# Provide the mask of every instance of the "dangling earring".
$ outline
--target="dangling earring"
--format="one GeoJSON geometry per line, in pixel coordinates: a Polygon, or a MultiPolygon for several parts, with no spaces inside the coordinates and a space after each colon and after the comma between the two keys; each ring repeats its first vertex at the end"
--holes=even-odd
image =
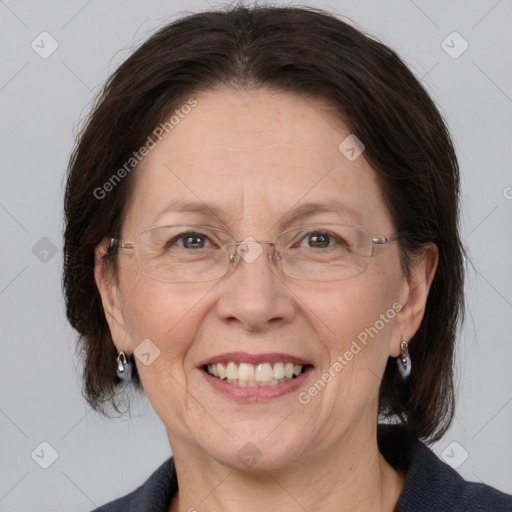
{"type": "Polygon", "coordinates": [[[401,355],[397,359],[397,363],[400,374],[403,379],[406,379],[410,375],[411,369],[411,360],[410,355],[408,349],[408,340],[403,340],[400,345],[401,351],[401,355]]]}
{"type": "Polygon", "coordinates": [[[122,350],[118,352],[117,360],[116,358],[117,366],[116,373],[119,378],[124,381],[129,381],[131,378],[132,368],[132,364],[128,359],[124,351],[122,350]]]}

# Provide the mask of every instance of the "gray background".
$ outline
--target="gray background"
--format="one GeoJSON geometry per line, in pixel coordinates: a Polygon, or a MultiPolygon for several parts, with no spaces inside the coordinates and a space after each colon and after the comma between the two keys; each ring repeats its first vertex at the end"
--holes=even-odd
{"type": "MultiPolygon", "coordinates": [[[[65,319],[60,286],[63,176],[74,138],[73,131],[106,76],[157,27],[185,12],[210,8],[205,1],[47,1],[0,1],[0,32],[3,65],[0,72],[1,152],[0,224],[2,233],[0,279],[1,341],[0,378],[0,511],[87,511],[135,488],[171,453],[163,427],[144,397],[134,404],[132,418],[107,422],[90,411],[81,398],[73,333],[65,319]],[[30,47],[33,40],[48,52],[51,41],[37,36],[45,30],[58,42],[58,49],[45,60],[30,47]],[[40,442],[48,442],[59,456],[47,470],[40,467],[53,461],[52,450],[40,442]]],[[[510,260],[512,249],[512,173],[510,168],[512,143],[511,0],[443,1],[405,0],[308,2],[345,16],[398,51],[435,98],[452,131],[463,174],[463,235],[475,266],[468,276],[468,319],[460,340],[458,372],[461,390],[456,419],[444,439],[434,447],[437,454],[455,466],[466,479],[488,483],[512,494],[512,343],[512,274],[510,260]],[[455,30],[470,44],[458,58],[452,58],[440,44],[455,30]]],[[[452,54],[461,50],[463,42],[455,36],[445,42],[452,54]]]]}

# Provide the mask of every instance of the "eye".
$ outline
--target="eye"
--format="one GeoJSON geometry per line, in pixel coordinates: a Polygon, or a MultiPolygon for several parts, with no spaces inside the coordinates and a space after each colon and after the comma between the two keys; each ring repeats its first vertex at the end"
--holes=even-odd
{"type": "Polygon", "coordinates": [[[303,247],[306,242],[308,247],[318,249],[322,249],[332,247],[336,245],[340,248],[347,247],[346,242],[338,236],[330,232],[324,231],[313,231],[304,236],[300,242],[299,245],[303,247]]]}
{"type": "Polygon", "coordinates": [[[311,233],[307,235],[307,242],[310,247],[317,248],[324,248],[329,246],[332,240],[331,235],[325,232],[317,232],[315,233],[311,233]]]}
{"type": "Polygon", "coordinates": [[[171,248],[176,245],[179,247],[187,249],[202,249],[206,247],[211,246],[211,241],[207,235],[197,232],[190,232],[186,233],[182,233],[174,237],[166,243],[167,248],[171,248]]]}

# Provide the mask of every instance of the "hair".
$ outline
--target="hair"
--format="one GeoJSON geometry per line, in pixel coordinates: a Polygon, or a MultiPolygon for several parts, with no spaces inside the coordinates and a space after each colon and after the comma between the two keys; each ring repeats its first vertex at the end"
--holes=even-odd
{"type": "MultiPolygon", "coordinates": [[[[113,184],[112,178],[178,106],[193,95],[222,85],[247,90],[262,88],[325,100],[333,107],[347,126],[365,145],[364,156],[376,172],[396,230],[402,234],[398,241],[404,276],[429,241],[439,247],[439,262],[427,300],[424,317],[408,348],[413,362],[410,379],[402,380],[393,357],[389,359],[380,388],[379,411],[382,417],[398,420],[424,441],[438,441],[453,419],[455,399],[453,369],[456,334],[464,312],[464,250],[459,237],[459,169],[453,145],[444,120],[426,90],[392,49],[329,13],[315,8],[255,6],[237,6],[228,9],[190,14],[161,28],[131,55],[107,80],[80,132],[69,163],[65,196],[65,218],[63,283],[68,319],[79,335],[78,346],[84,355],[83,393],[91,407],[107,416],[106,405],[118,410],[122,387],[115,371],[117,351],[113,343],[94,276],[94,248],[106,237],[119,237],[137,166],[113,184]]],[[[116,255],[107,253],[103,263],[115,273],[116,255]]],[[[135,367],[132,382],[136,389],[143,389],[135,367]]]]}

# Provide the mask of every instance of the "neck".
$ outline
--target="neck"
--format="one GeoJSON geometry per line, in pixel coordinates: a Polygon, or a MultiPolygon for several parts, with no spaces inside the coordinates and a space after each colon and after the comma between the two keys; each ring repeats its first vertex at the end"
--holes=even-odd
{"type": "Polygon", "coordinates": [[[368,511],[393,512],[404,485],[404,475],[398,473],[387,463],[378,450],[375,427],[369,436],[367,429],[355,429],[344,436],[339,445],[292,463],[286,467],[267,471],[242,471],[222,464],[200,452],[172,445],[179,484],[179,492],[171,504],[170,512],[189,512],[206,510],[213,512],[227,512],[238,511],[242,508],[248,512],[259,512],[263,509],[279,510],[283,512],[302,510],[313,512],[332,510],[343,512],[368,511]]]}

